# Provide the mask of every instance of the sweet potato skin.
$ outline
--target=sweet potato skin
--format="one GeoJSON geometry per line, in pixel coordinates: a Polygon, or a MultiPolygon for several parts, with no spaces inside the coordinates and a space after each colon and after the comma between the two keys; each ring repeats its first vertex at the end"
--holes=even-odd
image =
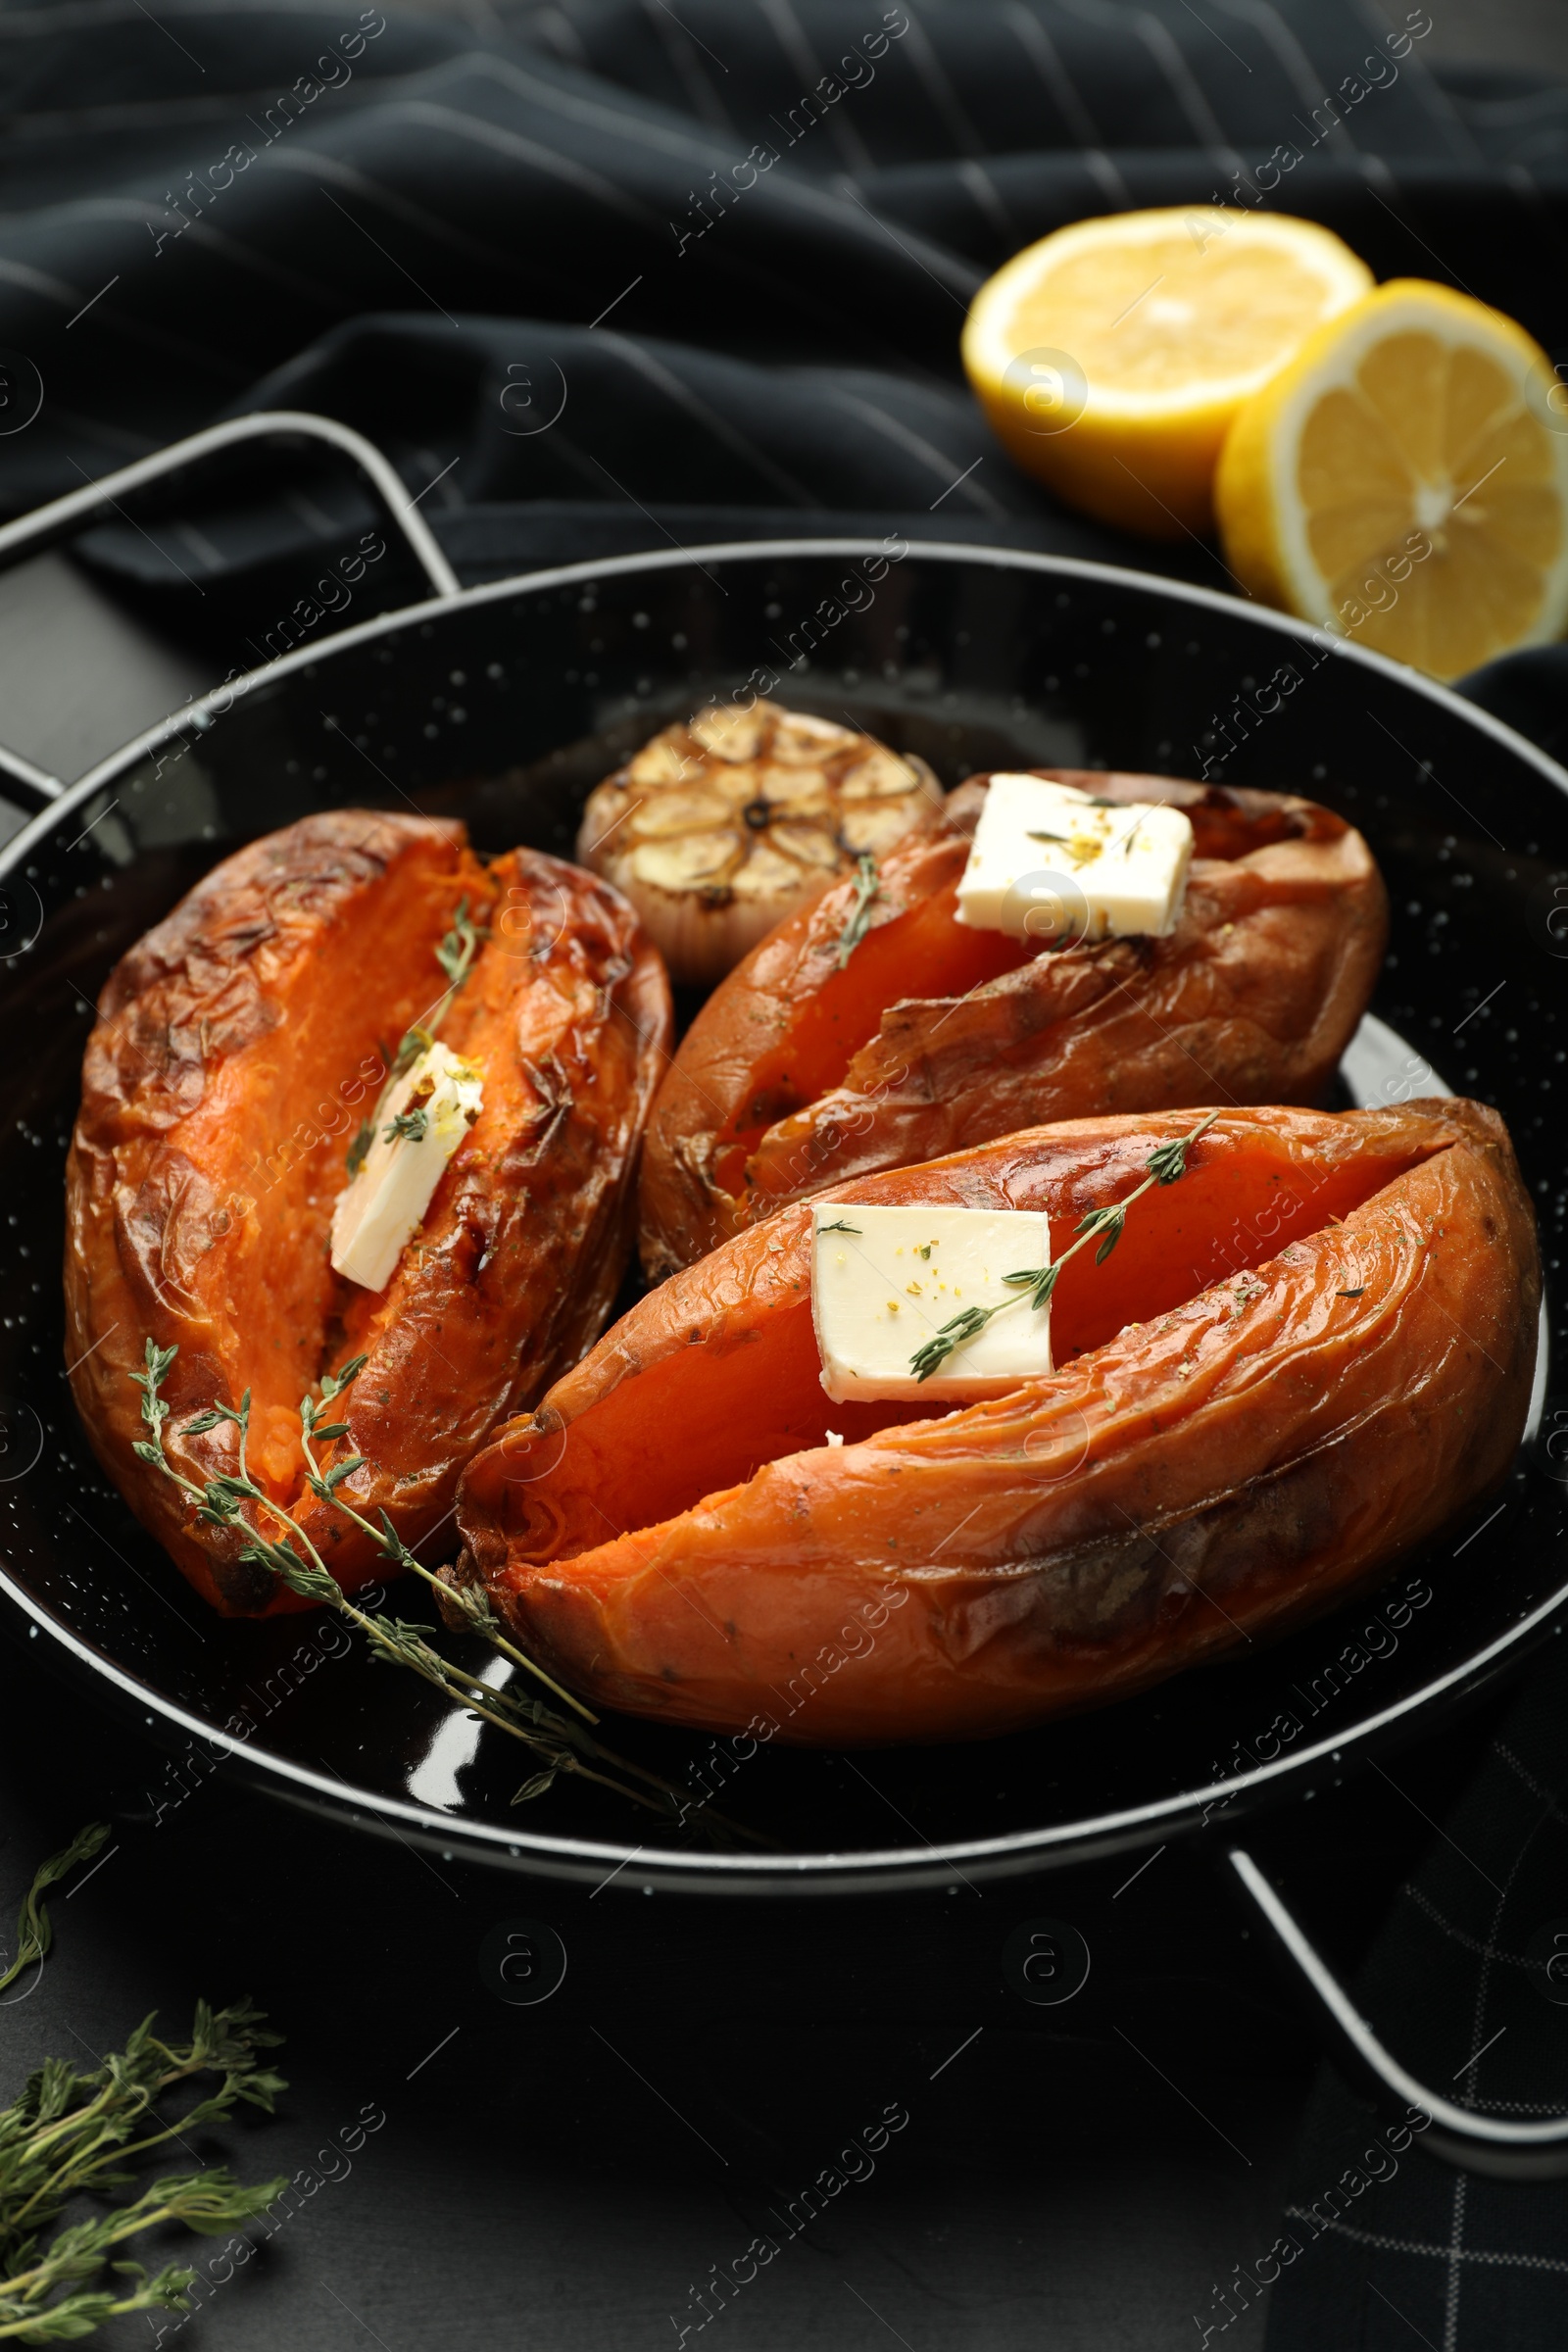
{"type": "Polygon", "coordinates": [[[951,795],[946,826],[885,858],[869,935],[840,971],[837,946],[854,900],[853,885],[836,884],[775,929],[719,986],[689,1029],[654,1104],[640,1186],[640,1249],[649,1276],[660,1278],[783,1203],[861,1174],[935,1158],[1021,1128],[1102,1112],[1151,1110],[1208,1102],[1310,1102],[1330,1079],[1370,997],[1388,940],[1387,893],[1363,838],[1330,810],[1303,799],[1125,773],[1042,769],[1036,772],[1119,801],[1161,798],[1185,808],[1196,826],[1196,855],[1182,921],[1170,939],[1121,939],[1041,954],[950,920],[985,778],[951,795]],[[803,1053],[803,1004],[815,1019],[803,1053]]]}
{"type": "Polygon", "coordinates": [[[265,1614],[298,1605],[265,1567],[238,1560],[239,1538],[198,1524],[175,1488],[131,1451],[142,1432],[132,1380],[149,1337],[179,1351],[165,1387],[169,1459],[195,1482],[236,1466],[232,1429],[191,1436],[185,1425],[211,1402],[252,1392],[251,1472],[308,1532],[347,1590],[381,1573],[372,1542],[304,1490],[296,1406],[324,1371],[362,1351],[370,1359],[337,1412],[350,1434],[320,1449],[322,1463],[365,1457],[338,1492],[372,1521],[383,1507],[411,1545],[449,1519],[460,1470],[488,1433],[572,1362],[601,1327],[631,1248],[632,1178],[643,1123],[669,1038],[669,1001],[662,967],[618,893],[571,865],[522,850],[484,867],[454,823],[343,809],[307,819],[227,858],[123,958],[106,986],[84,1062],[83,1095],[67,1172],[66,1357],[78,1409],[101,1464],[195,1587],[224,1614],[265,1614]],[[384,1293],[341,1282],[329,1265],[329,1219],[356,1128],[373,1106],[397,1040],[438,1001],[446,984],[434,952],[462,901],[489,935],[441,1031],[485,1069],[485,1102],[384,1293]]]}
{"type": "MultiPolygon", "coordinates": [[[[1497,1481],[1511,1463],[1529,1404],[1540,1283],[1534,1221],[1502,1122],[1479,1104],[1445,1101],[1340,1116],[1290,1109],[1230,1110],[1193,1151],[1183,1182],[1145,1197],[1103,1269],[1076,1259],[1055,1294],[1059,1348],[1084,1348],[1051,1378],[937,1418],[809,1398],[808,1210],[799,1205],[737,1237],[640,1303],[550,1396],[474,1458],[461,1491],[462,1577],[476,1576],[536,1653],[601,1704],[712,1730],[830,1745],[989,1737],[1118,1697],[1339,1604],[1497,1481]],[[658,1501],[681,1503],[654,1525],[616,1514],[617,1462],[658,1501]],[[696,1496],[663,1470],[682,1445],[696,1462],[696,1496]],[[710,1396],[728,1398],[727,1425],[711,1437],[710,1396]],[[750,1475],[740,1455],[755,1443],[765,1465],[750,1475]],[[1144,1298],[1148,1318],[1116,1328],[1144,1298]],[[826,1417],[847,1443],[825,1446],[826,1417]]],[[[1151,1148],[1187,1130],[1191,1114],[1079,1121],[835,1189],[835,1202],[950,1200],[976,1206],[1047,1206],[1054,1222],[1131,1191],[1151,1148]]]]}

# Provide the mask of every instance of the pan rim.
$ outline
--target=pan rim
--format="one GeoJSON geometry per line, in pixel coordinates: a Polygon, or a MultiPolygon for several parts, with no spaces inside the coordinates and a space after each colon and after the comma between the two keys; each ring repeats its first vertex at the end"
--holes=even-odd
{"type": "MultiPolygon", "coordinates": [[[[703,559],[774,561],[812,556],[859,557],[884,553],[885,541],[858,536],[718,542],[673,551],[654,550],[516,574],[387,611],[207,691],[105,756],[0,846],[0,877],[48,840],[49,832],[135,760],[192,726],[204,733],[259,686],[295,674],[403,628],[515,595],[660,570],[700,567],[703,559]]],[[[1345,660],[1418,695],[1488,735],[1568,797],[1568,768],[1490,712],[1424,673],[1293,615],[1196,583],[1092,560],[965,543],[907,541],[906,557],[1069,577],[1168,596],[1234,621],[1239,615],[1281,638],[1314,644],[1327,658],[1345,660]]]]}

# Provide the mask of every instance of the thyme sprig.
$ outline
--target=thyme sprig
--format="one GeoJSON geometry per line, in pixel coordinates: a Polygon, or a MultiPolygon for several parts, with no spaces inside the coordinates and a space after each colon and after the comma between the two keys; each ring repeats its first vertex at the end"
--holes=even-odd
{"type": "MultiPolygon", "coordinates": [[[[347,1155],[348,1174],[352,1181],[370,1150],[390,1090],[436,1038],[488,932],[472,922],[466,895],[458,904],[451,926],[435,950],[436,959],[449,985],[427,1014],[405,1033],[393,1056],[388,1074],[371,1114],[362,1122],[347,1155]]],[[[413,1140],[419,1140],[424,1130],[422,1123],[417,1134],[394,1121],[395,1132],[413,1134],[413,1140]]]]}
{"type": "Polygon", "coordinates": [[[469,917],[466,896],[459,902],[451,926],[435,950],[436,959],[447,978],[448,987],[427,1015],[405,1034],[393,1062],[391,1076],[394,1081],[434,1042],[474,960],[485,933],[469,917]]]}
{"type": "MultiPolygon", "coordinates": [[[[536,1697],[497,1690],[435,1650],[421,1626],[362,1610],[338,1585],[303,1526],[251,1478],[246,1457],[252,1396],[248,1389],[237,1405],[217,1401],[186,1424],[187,1434],[198,1437],[225,1421],[237,1428],[237,1474],[215,1474],[199,1486],[176,1471],[165,1452],[163,1430],[171,1409],[160,1393],[178,1348],[161,1348],[148,1337],[143,1371],[130,1375],[142,1397],[141,1412],[150,1437],[134,1445],[135,1453],[170,1479],[192,1501],[199,1521],[245,1534],[239,1558],[265,1566],[301,1596],[336,1609],[365,1635],[375,1660],[403,1665],[479,1719],[532,1748],[542,1767],[516,1792],[514,1803],[539,1796],[564,1772],[606,1788],[640,1807],[680,1820],[686,1791],[649,1768],[627,1758],[536,1697]],[[247,1505],[286,1531],[279,1539],[267,1537],[247,1513],[247,1505]],[[593,1767],[603,1762],[644,1784],[641,1788],[593,1767]]],[[[589,1723],[599,1720],[504,1636],[487,1596],[479,1590],[447,1586],[412,1554],[383,1509],[378,1528],[346,1502],[338,1490],[364,1460],[352,1455],[323,1470],[312,1447],[349,1435],[348,1424],[319,1417],[357,1378],[368,1358],[360,1356],[320,1382],[321,1398],[300,1401],[301,1444],[310,1491],[367,1532],[393,1567],[411,1572],[439,1591],[444,1605],[456,1607],[467,1626],[515,1665],[523,1667],[589,1723]]],[[[705,1815],[721,1835],[748,1837],[753,1834],[710,1809],[705,1815]]]]}
{"type": "Polygon", "coordinates": [[[869,927],[871,906],[879,894],[880,888],[875,858],[867,852],[858,855],[854,903],[841,933],[837,948],[837,967],[843,969],[869,927]]]}
{"type": "MultiPolygon", "coordinates": [[[[79,2339],[109,2319],[143,2310],[187,2311],[194,2272],[176,2263],[150,2276],[140,2262],[110,2257],[136,2235],[175,2221],[205,2235],[221,2235],[270,2206],[286,2186],[286,2177],[248,2186],[220,2167],[155,2180],[131,2200],[61,2230],[44,2245],[42,2236],[74,2198],[136,2184],[126,2163],[229,2114],[240,2100],[270,2112],[284,2082],[262,2053],[281,2041],[247,1999],[218,2012],[198,2001],[189,2043],[173,2044],[153,2034],[154,2016],[147,2017],[119,2051],[91,2071],[50,2058],[28,2078],[19,2098],[0,2113],[0,2339],[38,2345],[79,2339]],[[170,2122],[158,2103],[205,2074],[221,2080],[170,2122]],[[106,2268],[120,2283],[105,2283],[106,2268]]],[[[38,1872],[33,1893],[100,1845],[108,1830],[95,1824],[38,1872]]]]}
{"type": "Polygon", "coordinates": [[[1209,1112],[1189,1134],[1157,1148],[1145,1161],[1150,1173],[1122,1201],[1087,1211],[1075,1229],[1076,1238],[1060,1255],[1043,1268],[1024,1269],[1003,1276],[1004,1283],[1018,1295],[990,1308],[970,1307],[951,1319],[909,1358],[918,1381],[924,1382],[958,1348],[980,1334],[994,1317],[1025,1302],[1037,1311],[1049,1303],[1061,1269],[1082,1250],[1098,1239],[1095,1264],[1104,1263],[1124,1230],[1127,1210],[1152,1188],[1177,1182],[1186,1172],[1186,1152],[1221,1115],[1217,1109],[1209,1112]]]}
{"type": "Polygon", "coordinates": [[[94,1859],[110,1836],[108,1824],[93,1824],[79,1832],[70,1844],[39,1866],[21,1907],[18,1921],[16,1952],[9,1966],[0,1975],[0,1991],[10,1987],[34,1961],[41,1962],[51,1947],[54,1932],[42,1898],[49,1887],[59,1883],[80,1862],[94,1859]]]}
{"type": "Polygon", "coordinates": [[[307,1468],[307,1486],[318,1497],[338,1509],[380,1546],[392,1567],[416,1575],[437,1592],[445,1606],[458,1610],[467,1626],[514,1664],[524,1669],[590,1725],[600,1718],[505,1637],[487,1595],[480,1589],[450,1586],[421,1563],[400,1539],[388,1513],[381,1509],[379,1529],[358,1512],[336,1490],[364,1464],[362,1455],[349,1455],[322,1471],[312,1449],[313,1443],[327,1443],[350,1435],[347,1423],[324,1421],[318,1417],[353,1384],[368,1359],[363,1354],[322,1380],[320,1403],[307,1396],[300,1403],[301,1446],[307,1468]]]}
{"type": "MultiPolygon", "coordinates": [[[[613,1788],[636,1804],[664,1809],[641,1793],[592,1771],[555,1733],[567,1734],[566,1720],[545,1713],[536,1702],[497,1691],[436,1652],[420,1627],[363,1611],[337,1584],[310,1537],[285,1507],[272,1499],[250,1476],[246,1455],[251,1406],[249,1389],[236,1406],[220,1400],[192,1419],[187,1434],[201,1436],[225,1420],[237,1430],[237,1474],[215,1474],[201,1486],[179,1474],[168,1460],[162,1431],[170,1409],[159,1392],[178,1349],[159,1348],[148,1338],[143,1371],[131,1377],[142,1393],[142,1416],[152,1435],[133,1449],[166,1476],[193,1502],[199,1521],[245,1534],[239,1559],[265,1566],[300,1596],[334,1608],[364,1633],[376,1658],[406,1666],[449,1698],[533,1748],[552,1773],[571,1771],[613,1788]],[[246,1508],[263,1513],[287,1532],[280,1538],[266,1537],[246,1508]]],[[[376,1544],[400,1566],[414,1563],[398,1536],[371,1528],[376,1544]]],[[[318,1423],[310,1398],[312,1436],[347,1435],[347,1425],[318,1423]]],[[[335,1505],[341,1500],[312,1458],[317,1490],[335,1505]]],[[[340,1373],[331,1385],[334,1397],[346,1384],[340,1373]]]]}

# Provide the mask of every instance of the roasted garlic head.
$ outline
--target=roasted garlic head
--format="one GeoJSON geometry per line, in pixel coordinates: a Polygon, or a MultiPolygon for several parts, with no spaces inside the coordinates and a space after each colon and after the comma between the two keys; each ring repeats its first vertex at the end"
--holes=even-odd
{"type": "Polygon", "coordinates": [[[676,981],[711,984],[723,976],[769,929],[862,854],[878,858],[906,836],[936,824],[944,803],[941,788],[922,760],[898,755],[850,727],[759,700],[749,709],[712,705],[657,735],[621,769],[595,788],[586,806],[577,843],[577,859],[614,884],[632,901],[676,981]]]}

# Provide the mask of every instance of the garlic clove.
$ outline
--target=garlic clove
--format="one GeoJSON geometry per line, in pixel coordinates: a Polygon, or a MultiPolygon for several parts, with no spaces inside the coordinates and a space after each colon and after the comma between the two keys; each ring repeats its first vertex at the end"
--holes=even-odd
{"type": "Polygon", "coordinates": [[[840,862],[840,844],[835,832],[799,822],[781,821],[771,827],[768,838],[770,846],[797,864],[808,869],[819,868],[828,873],[837,872],[840,862]]]}
{"type": "Polygon", "coordinates": [[[637,829],[640,837],[646,840],[723,830],[729,835],[732,811],[721,794],[710,791],[688,791],[675,789],[648,799],[637,829]]]}
{"type": "Polygon", "coordinates": [[[862,802],[845,809],[839,828],[841,840],[856,855],[868,854],[880,858],[910,831],[906,816],[898,805],[885,802],[862,802]]]}
{"type": "Polygon", "coordinates": [[[702,891],[729,881],[740,853],[732,831],[685,834],[671,839],[649,841],[637,846],[630,867],[636,880],[659,892],[702,891]]]}
{"type": "Polygon", "coordinates": [[[767,705],[760,702],[747,710],[731,706],[711,706],[697,714],[687,730],[699,746],[725,761],[744,762],[753,759],[766,721],[767,705]]]}

